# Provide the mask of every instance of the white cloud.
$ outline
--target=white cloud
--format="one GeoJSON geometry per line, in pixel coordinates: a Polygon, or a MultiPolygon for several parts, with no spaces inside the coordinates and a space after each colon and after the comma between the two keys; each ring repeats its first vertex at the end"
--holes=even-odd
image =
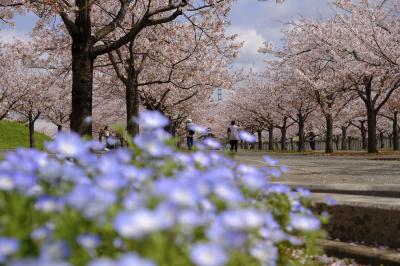
{"type": "Polygon", "coordinates": [[[243,46],[241,49],[242,53],[255,55],[253,54],[258,54],[258,48],[262,46],[265,41],[263,37],[260,33],[258,33],[256,29],[240,27],[241,26],[234,26],[230,28],[229,29],[229,33],[234,33],[238,34],[238,40],[239,42],[243,42],[243,46]]]}

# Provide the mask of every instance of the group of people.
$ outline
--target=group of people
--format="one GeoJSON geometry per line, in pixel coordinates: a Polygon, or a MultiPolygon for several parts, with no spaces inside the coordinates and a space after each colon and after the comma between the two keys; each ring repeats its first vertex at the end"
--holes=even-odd
{"type": "MultiPolygon", "coordinates": [[[[238,146],[240,139],[240,128],[233,119],[227,129],[227,137],[229,141],[230,149],[231,152],[237,152],[238,150],[238,146]]],[[[194,136],[196,132],[193,128],[193,121],[190,119],[188,119],[186,125],[186,131],[187,145],[189,150],[192,150],[194,143],[194,136]]],[[[316,150],[316,138],[317,136],[311,131],[305,138],[309,141],[311,150],[316,150]]],[[[294,139],[293,137],[294,142],[299,141],[297,135],[294,139]]]]}
{"type": "MultiPolygon", "coordinates": [[[[235,121],[231,121],[231,123],[227,130],[227,134],[230,146],[230,149],[233,153],[233,151],[237,152],[238,148],[238,144],[240,139],[239,130],[241,129],[237,126],[235,121]]],[[[193,150],[194,141],[194,137],[195,133],[193,121],[190,119],[188,119],[186,125],[186,134],[187,146],[189,150],[193,150]]],[[[210,135],[210,128],[208,128],[208,134],[206,135],[210,135]]]]}

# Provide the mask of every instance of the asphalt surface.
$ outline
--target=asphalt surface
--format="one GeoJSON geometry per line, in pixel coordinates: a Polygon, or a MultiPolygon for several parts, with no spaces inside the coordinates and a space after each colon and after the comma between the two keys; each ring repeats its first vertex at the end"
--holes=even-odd
{"type": "MultiPolygon", "coordinates": [[[[274,154],[271,157],[279,160],[281,165],[289,166],[289,172],[275,181],[279,181],[298,182],[312,184],[377,184],[381,185],[400,184],[400,162],[399,158],[381,157],[332,156],[308,155],[274,154]]],[[[242,151],[237,154],[235,158],[238,161],[258,166],[265,166],[263,159],[264,153],[254,152],[246,152],[242,151]]]]}

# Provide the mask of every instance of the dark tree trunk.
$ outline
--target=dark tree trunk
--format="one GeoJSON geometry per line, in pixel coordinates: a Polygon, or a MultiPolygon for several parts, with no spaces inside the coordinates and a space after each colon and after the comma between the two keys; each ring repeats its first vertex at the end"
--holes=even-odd
{"type": "Polygon", "coordinates": [[[262,130],[258,130],[257,132],[258,136],[258,150],[262,150],[262,130]]]}
{"type": "Polygon", "coordinates": [[[397,151],[398,150],[400,150],[399,143],[399,136],[398,119],[398,112],[396,111],[393,116],[393,149],[397,151]]]}
{"type": "Polygon", "coordinates": [[[340,141],[340,137],[338,134],[336,137],[336,149],[339,150],[340,149],[339,145],[340,141]]]}
{"type": "Polygon", "coordinates": [[[333,118],[331,113],[330,113],[325,116],[326,120],[326,126],[327,130],[326,135],[326,142],[325,153],[333,153],[333,118]]]}
{"type": "Polygon", "coordinates": [[[367,130],[365,126],[365,122],[367,121],[363,120],[361,121],[360,122],[360,129],[362,141],[362,149],[366,150],[367,148],[367,130]]]}
{"type": "Polygon", "coordinates": [[[58,123],[57,128],[58,133],[61,133],[63,130],[63,126],[59,124],[58,123]]]}
{"type": "Polygon", "coordinates": [[[379,135],[380,139],[380,146],[382,150],[385,146],[384,143],[384,133],[382,132],[381,131],[379,135]]]}
{"type": "Polygon", "coordinates": [[[287,131],[287,119],[289,118],[285,117],[284,116],[283,121],[282,127],[279,128],[281,132],[281,149],[282,151],[286,151],[287,149],[287,142],[286,144],[287,136],[286,138],[287,131]]]}
{"type": "Polygon", "coordinates": [[[287,130],[286,126],[284,126],[280,129],[281,133],[281,149],[282,151],[286,151],[287,150],[286,135],[286,130],[287,130]]]}
{"type": "Polygon", "coordinates": [[[304,119],[302,115],[300,114],[298,114],[298,136],[299,134],[298,151],[300,152],[304,152],[305,150],[305,140],[304,123],[304,119]]]}
{"type": "Polygon", "coordinates": [[[128,81],[126,85],[126,101],[127,123],[127,132],[132,136],[136,136],[139,132],[139,127],[137,123],[135,123],[134,118],[138,116],[139,112],[139,97],[137,84],[137,80],[136,77],[132,83],[132,81],[128,81]]]}
{"type": "Polygon", "coordinates": [[[28,117],[29,136],[29,140],[30,148],[35,148],[35,135],[34,137],[35,127],[34,129],[35,120],[33,116],[32,112],[29,112],[28,117]]]}
{"type": "Polygon", "coordinates": [[[92,100],[93,78],[93,67],[94,59],[90,57],[89,48],[89,41],[74,40],[72,46],[72,72],[73,76],[72,89],[72,111],[70,117],[70,124],[71,130],[83,135],[92,136],[92,100]]]}
{"type": "Polygon", "coordinates": [[[348,146],[348,150],[352,150],[352,138],[353,137],[349,136],[347,142],[348,146]]]}
{"type": "Polygon", "coordinates": [[[343,127],[341,128],[342,132],[342,136],[341,134],[342,141],[341,146],[341,150],[347,150],[347,127],[343,127]]]}
{"type": "Polygon", "coordinates": [[[374,107],[370,107],[367,112],[368,118],[368,153],[377,153],[378,151],[377,147],[376,124],[376,114],[374,109],[372,108],[374,107]]]}
{"type": "Polygon", "coordinates": [[[290,140],[291,148],[291,150],[294,150],[294,142],[292,137],[290,140]]]}
{"type": "Polygon", "coordinates": [[[268,135],[269,139],[268,148],[270,151],[274,150],[274,143],[273,132],[274,128],[273,126],[269,126],[268,129],[268,135]]]}

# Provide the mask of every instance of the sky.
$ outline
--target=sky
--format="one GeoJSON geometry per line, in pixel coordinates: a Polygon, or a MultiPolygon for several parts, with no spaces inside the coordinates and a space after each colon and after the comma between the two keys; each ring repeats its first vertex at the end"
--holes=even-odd
{"type": "Polygon", "coordinates": [[[262,46],[264,42],[272,42],[278,46],[283,44],[281,30],[283,25],[287,22],[292,21],[301,16],[318,19],[325,19],[332,15],[332,9],[329,4],[330,0],[285,0],[284,3],[277,4],[275,0],[269,0],[266,2],[261,2],[257,0],[237,0],[232,9],[230,17],[231,23],[228,29],[228,33],[235,33],[239,35],[238,38],[241,42],[244,42],[239,58],[235,61],[235,67],[247,69],[251,68],[254,70],[262,70],[266,56],[257,52],[258,48],[262,46]]]}
{"type": "MultiPolygon", "coordinates": [[[[234,68],[238,68],[258,70],[262,70],[266,56],[257,52],[258,48],[262,46],[264,42],[272,42],[278,45],[282,43],[282,35],[280,31],[285,22],[294,20],[300,16],[310,17],[318,19],[324,19],[328,17],[332,14],[332,10],[328,4],[329,0],[285,0],[284,3],[277,4],[275,0],[262,1],[256,0],[237,0],[234,4],[229,18],[231,23],[226,32],[238,34],[238,40],[244,43],[239,57],[234,63],[234,68]]],[[[28,34],[35,22],[35,16],[31,14],[26,16],[16,16],[16,25],[13,29],[5,25],[0,25],[0,36],[3,41],[10,42],[15,38],[24,39],[29,39],[28,34]]]]}

